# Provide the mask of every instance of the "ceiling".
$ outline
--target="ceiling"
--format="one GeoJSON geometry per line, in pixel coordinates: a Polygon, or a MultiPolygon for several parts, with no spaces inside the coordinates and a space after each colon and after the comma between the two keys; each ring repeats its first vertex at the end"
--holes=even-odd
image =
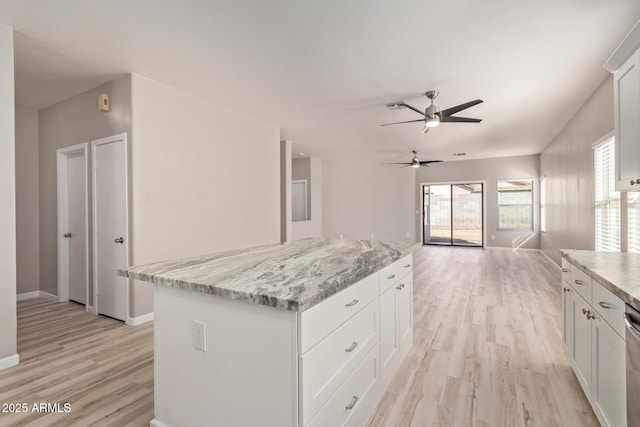
{"type": "Polygon", "coordinates": [[[194,0],[182,2],[113,0],[108,2],[80,0],[0,0],[0,21],[29,36],[16,36],[17,96],[36,107],[48,105],[61,94],[47,95],[53,86],[62,86],[72,96],[123,72],[137,73],[208,99],[245,114],[281,126],[283,138],[294,140],[294,149],[309,155],[328,156],[334,153],[381,153],[419,149],[421,160],[433,159],[454,160],[453,152],[466,152],[468,159],[540,153],[607,75],[603,63],[640,17],[640,3],[636,0],[579,0],[515,2],[511,0],[469,0],[447,1],[419,0],[388,1],[300,0],[194,0]],[[436,102],[442,109],[477,98],[486,101],[459,114],[484,119],[480,124],[444,124],[421,136],[421,123],[384,127],[379,124],[419,118],[415,112],[387,110],[385,104],[402,100],[423,109],[428,104],[423,92],[432,89],[441,90],[436,102]],[[73,79],[82,83],[74,88],[73,79]]]}

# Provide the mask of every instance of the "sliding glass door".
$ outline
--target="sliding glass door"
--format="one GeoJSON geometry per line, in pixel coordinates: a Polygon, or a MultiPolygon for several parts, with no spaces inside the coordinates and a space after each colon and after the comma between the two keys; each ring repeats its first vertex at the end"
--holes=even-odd
{"type": "Polygon", "coordinates": [[[483,246],[483,183],[474,182],[469,183],[441,184],[431,184],[423,185],[423,243],[441,245],[483,246]]]}

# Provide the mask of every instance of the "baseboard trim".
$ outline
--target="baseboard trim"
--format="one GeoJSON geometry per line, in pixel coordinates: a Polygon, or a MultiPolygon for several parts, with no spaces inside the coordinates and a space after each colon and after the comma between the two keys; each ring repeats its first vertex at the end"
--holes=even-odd
{"type": "Polygon", "coordinates": [[[156,418],[155,418],[151,420],[150,425],[152,427],[169,427],[168,425],[160,421],[156,418]]]}
{"type": "Polygon", "coordinates": [[[561,270],[562,269],[561,265],[558,265],[552,258],[548,256],[544,250],[540,250],[541,253],[555,266],[559,269],[561,270]]]}
{"type": "Polygon", "coordinates": [[[91,306],[87,305],[85,309],[88,313],[96,315],[98,314],[96,309],[95,306],[91,306]]]}
{"type": "Polygon", "coordinates": [[[16,300],[19,301],[38,298],[42,298],[56,302],[58,302],[58,296],[42,291],[32,291],[30,292],[22,293],[16,295],[16,300]]]}
{"type": "Polygon", "coordinates": [[[128,317],[126,323],[127,325],[134,326],[138,326],[143,324],[154,320],[154,312],[152,312],[140,316],[134,317],[128,317]]]}
{"type": "Polygon", "coordinates": [[[15,354],[10,356],[0,359],[0,371],[4,370],[17,365],[19,364],[19,354],[15,354]]]}

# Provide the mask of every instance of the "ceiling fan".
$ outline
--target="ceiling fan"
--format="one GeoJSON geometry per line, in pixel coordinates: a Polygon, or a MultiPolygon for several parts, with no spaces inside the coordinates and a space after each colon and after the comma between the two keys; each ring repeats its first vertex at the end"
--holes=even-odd
{"type": "Polygon", "coordinates": [[[408,108],[422,115],[423,118],[407,121],[383,124],[380,126],[418,122],[424,122],[425,126],[422,132],[423,134],[428,132],[431,127],[436,127],[441,123],[453,122],[462,123],[480,123],[481,119],[470,118],[453,116],[454,114],[483,102],[483,100],[478,99],[443,110],[434,104],[434,100],[439,94],[438,90],[434,90],[424,93],[431,101],[431,103],[424,112],[404,102],[398,102],[387,104],[388,109],[399,109],[408,108]]]}
{"type": "Polygon", "coordinates": [[[418,157],[417,156],[418,151],[416,150],[411,150],[414,155],[410,162],[406,163],[389,163],[392,164],[397,164],[406,165],[403,167],[408,167],[410,166],[414,168],[419,168],[417,167],[423,166],[430,167],[431,163],[436,163],[443,162],[442,160],[438,160],[420,161],[418,157]]]}

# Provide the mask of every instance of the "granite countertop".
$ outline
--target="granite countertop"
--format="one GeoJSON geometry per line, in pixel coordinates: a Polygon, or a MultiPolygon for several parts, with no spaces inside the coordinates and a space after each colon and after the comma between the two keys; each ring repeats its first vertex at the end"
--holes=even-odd
{"type": "Polygon", "coordinates": [[[336,293],[354,284],[404,256],[414,252],[420,244],[403,242],[309,238],[287,243],[262,246],[196,257],[131,267],[117,271],[120,276],[166,286],[174,287],[294,311],[303,311],[336,293]]]}
{"type": "Polygon", "coordinates": [[[625,302],[633,306],[637,309],[640,309],[640,254],[634,253],[621,253],[599,252],[583,250],[560,250],[563,257],[581,269],[596,281],[601,284],[625,302]]]}

